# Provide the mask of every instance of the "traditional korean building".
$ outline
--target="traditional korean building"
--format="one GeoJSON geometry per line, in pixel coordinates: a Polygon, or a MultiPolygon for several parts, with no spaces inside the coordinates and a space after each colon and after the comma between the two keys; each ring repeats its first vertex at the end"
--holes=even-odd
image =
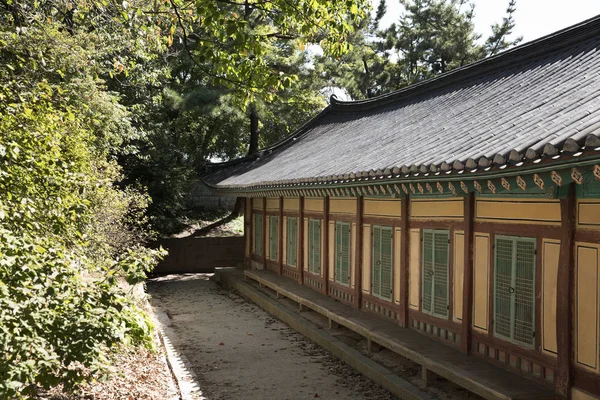
{"type": "Polygon", "coordinates": [[[600,16],[492,57],[387,95],[368,100],[345,102],[332,98],[329,106],[290,136],[255,156],[222,164],[203,179],[220,193],[246,198],[245,227],[247,268],[269,270],[345,303],[441,341],[471,357],[479,357],[575,399],[600,399],[600,16]]]}

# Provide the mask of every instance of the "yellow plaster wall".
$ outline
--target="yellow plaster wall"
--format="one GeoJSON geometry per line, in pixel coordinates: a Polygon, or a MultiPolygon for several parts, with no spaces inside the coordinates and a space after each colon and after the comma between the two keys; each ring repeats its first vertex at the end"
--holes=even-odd
{"type": "Polygon", "coordinates": [[[597,397],[590,394],[586,392],[573,387],[571,390],[571,400],[600,400],[600,397],[597,397]]]}
{"type": "Polygon", "coordinates": [[[599,300],[599,244],[578,243],[576,245],[576,321],[575,325],[576,329],[575,339],[576,337],[575,354],[576,365],[587,369],[598,370],[599,360],[598,331],[599,333],[599,311],[598,306],[599,300]]]}
{"type": "Polygon", "coordinates": [[[542,322],[542,346],[543,352],[551,356],[556,356],[557,351],[556,322],[557,296],[557,286],[558,268],[560,252],[560,240],[543,239],[542,244],[542,310],[541,314],[542,322]]]}
{"type": "Polygon", "coordinates": [[[582,200],[577,200],[577,223],[578,228],[585,229],[600,229],[600,200],[586,199],[582,200]]]}
{"type": "Polygon", "coordinates": [[[323,212],[324,208],[324,199],[322,198],[305,198],[304,201],[304,210],[310,212],[323,212]]]}
{"type": "Polygon", "coordinates": [[[262,210],[263,208],[263,198],[252,198],[252,208],[255,210],[262,210]]]}
{"type": "Polygon", "coordinates": [[[371,273],[372,275],[371,266],[372,259],[371,240],[371,224],[363,224],[363,255],[362,278],[362,291],[365,293],[371,293],[371,273]]]}
{"type": "Polygon", "coordinates": [[[356,251],[355,251],[357,243],[357,236],[356,223],[353,222],[351,225],[351,235],[350,264],[350,268],[351,268],[350,272],[351,288],[355,288],[355,284],[356,284],[355,280],[356,262],[356,251]]]}
{"type": "Polygon", "coordinates": [[[418,311],[420,302],[420,278],[421,260],[420,262],[421,252],[420,229],[416,228],[414,229],[410,229],[409,236],[410,249],[409,254],[409,307],[418,311]]]}
{"type": "Polygon", "coordinates": [[[266,199],[266,206],[267,210],[272,211],[279,210],[280,202],[279,198],[275,197],[271,197],[266,199]]]}
{"type": "Polygon", "coordinates": [[[285,211],[299,211],[300,203],[299,198],[293,198],[285,197],[283,203],[283,207],[285,211]]]}
{"type": "Polygon", "coordinates": [[[454,236],[454,271],[453,278],[454,282],[453,297],[454,298],[453,305],[453,318],[458,321],[462,320],[464,272],[464,231],[455,231],[454,236]]]}
{"type": "Polygon", "coordinates": [[[464,215],[464,211],[463,200],[460,198],[455,198],[451,199],[444,199],[440,200],[436,199],[416,200],[410,200],[410,217],[413,219],[462,219],[464,215]]]}
{"type": "Polygon", "coordinates": [[[481,233],[475,233],[474,242],[474,252],[473,281],[474,285],[473,292],[473,328],[487,333],[488,328],[489,292],[489,269],[490,247],[490,239],[489,234],[481,233]]]}
{"type": "Polygon", "coordinates": [[[329,205],[329,210],[330,214],[356,214],[357,202],[356,198],[347,198],[343,199],[331,199],[329,205]]]}
{"type": "Polygon", "coordinates": [[[395,304],[400,304],[400,278],[401,280],[400,271],[401,249],[401,228],[395,228],[394,240],[393,259],[393,296],[395,304]]]}
{"type": "Polygon", "coordinates": [[[369,199],[365,199],[363,204],[364,204],[364,216],[383,217],[401,217],[401,200],[369,199]]]}
{"type": "Polygon", "coordinates": [[[309,226],[308,228],[309,222],[308,224],[309,219],[308,218],[304,218],[303,225],[304,223],[303,236],[303,247],[304,251],[303,262],[303,267],[305,271],[308,271],[308,261],[309,257],[308,246],[308,236],[309,226]]]}
{"type": "Polygon", "coordinates": [[[529,224],[534,223],[538,224],[555,225],[560,224],[561,217],[559,200],[527,199],[477,199],[475,206],[475,215],[477,220],[483,222],[524,223],[529,224]]]}

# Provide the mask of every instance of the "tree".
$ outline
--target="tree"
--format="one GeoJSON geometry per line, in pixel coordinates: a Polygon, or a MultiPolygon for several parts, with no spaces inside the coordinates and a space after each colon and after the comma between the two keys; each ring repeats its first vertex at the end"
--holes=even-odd
{"type": "Polygon", "coordinates": [[[325,55],[321,56],[316,59],[315,63],[323,79],[325,86],[343,88],[352,99],[362,99],[374,97],[396,87],[401,87],[402,76],[397,69],[397,64],[392,61],[388,50],[382,46],[381,42],[376,39],[380,21],[386,12],[386,1],[382,0],[379,4],[374,16],[369,16],[356,24],[353,31],[348,40],[353,49],[346,54],[336,57],[325,55]]]}
{"type": "Polygon", "coordinates": [[[144,245],[152,236],[143,223],[148,199],[142,187],[121,185],[122,175],[114,157],[140,135],[130,121],[130,111],[100,77],[118,74],[121,67],[117,58],[119,50],[133,56],[135,48],[142,55],[137,37],[130,35],[109,16],[115,17],[114,10],[85,8],[93,3],[79,2],[8,2],[0,3],[5,12],[0,17],[0,131],[0,310],[0,346],[3,356],[0,360],[0,398],[33,397],[39,389],[62,383],[69,390],[106,367],[106,357],[118,344],[133,343],[151,346],[151,322],[119,284],[122,279],[135,284],[145,278],[145,272],[154,266],[162,252],[148,249],[144,245]]]}
{"type": "Polygon", "coordinates": [[[478,41],[482,36],[474,31],[475,6],[464,0],[399,0],[406,10],[399,22],[380,34],[388,46],[398,52],[400,66],[408,82],[417,82],[468,64],[497,53],[521,42],[521,37],[510,41],[506,38],[511,34],[514,27],[514,13],[516,9],[516,0],[510,0],[506,15],[502,23],[493,25],[493,34],[482,45],[478,41]]]}
{"type": "Polygon", "coordinates": [[[354,50],[340,57],[323,57],[318,61],[330,86],[343,88],[354,99],[365,99],[396,90],[408,85],[454,69],[495,54],[519,43],[522,38],[509,39],[515,27],[514,14],[516,7],[516,0],[510,0],[503,21],[492,26],[492,33],[485,41],[481,42],[481,35],[475,32],[473,20],[475,13],[474,4],[468,4],[466,0],[399,0],[405,10],[398,23],[392,25],[386,29],[380,29],[379,22],[386,12],[386,0],[381,0],[374,15],[361,21],[354,33],[348,38],[354,50]]]}
{"type": "Polygon", "coordinates": [[[128,156],[121,159],[131,181],[138,181],[147,186],[154,201],[149,209],[156,227],[166,233],[177,229],[173,222],[186,211],[185,197],[189,191],[189,182],[208,160],[227,159],[254,153],[262,146],[267,146],[279,140],[321,109],[325,103],[318,91],[314,70],[310,69],[304,48],[310,41],[317,41],[332,54],[340,54],[347,49],[346,36],[352,27],[346,21],[359,20],[364,13],[358,6],[365,7],[367,0],[354,0],[341,3],[322,0],[293,2],[282,0],[258,1],[216,1],[201,0],[191,3],[173,0],[169,5],[152,11],[167,21],[169,50],[166,56],[169,73],[159,84],[160,91],[135,114],[140,128],[147,133],[148,143],[141,143],[139,155],[128,156]]]}
{"type": "MultiPolygon", "coordinates": [[[[351,21],[356,21],[365,16],[369,3],[365,0],[332,1],[328,0],[301,0],[292,2],[285,0],[254,0],[224,1],[196,0],[194,11],[186,7],[183,1],[170,0],[174,16],[173,22],[178,24],[182,37],[182,44],[193,57],[198,67],[220,85],[236,90],[242,100],[251,101],[257,97],[268,99],[273,97],[275,91],[289,86],[299,78],[292,73],[273,74],[273,66],[270,62],[272,50],[283,43],[293,43],[301,47],[320,38],[319,43],[329,54],[341,54],[350,49],[346,37],[352,30],[351,21]]],[[[177,29],[171,29],[173,36],[177,29]]]]}
{"type": "Polygon", "coordinates": [[[303,0],[292,2],[285,0],[268,0],[220,1],[196,0],[196,13],[189,13],[183,4],[170,0],[182,37],[182,44],[197,66],[210,78],[212,83],[230,90],[248,115],[250,122],[249,153],[254,153],[259,147],[258,131],[261,107],[258,103],[271,104],[279,98],[278,94],[291,87],[300,78],[296,70],[279,62],[283,56],[288,59],[308,43],[318,41],[328,54],[343,54],[350,46],[345,37],[352,31],[352,22],[361,20],[369,3],[365,0],[330,1],[326,0],[303,0]]]}

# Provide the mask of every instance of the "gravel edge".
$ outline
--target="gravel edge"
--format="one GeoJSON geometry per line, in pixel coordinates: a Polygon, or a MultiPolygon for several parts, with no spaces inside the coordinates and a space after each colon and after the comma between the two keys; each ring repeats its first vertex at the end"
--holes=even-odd
{"type": "Polygon", "coordinates": [[[158,307],[151,306],[152,316],[156,326],[160,342],[164,350],[167,365],[178,389],[178,395],[168,400],[208,400],[202,394],[200,383],[196,374],[193,372],[191,364],[184,354],[177,352],[172,343],[176,341],[177,336],[171,326],[170,318],[168,317],[167,313],[158,307]]]}

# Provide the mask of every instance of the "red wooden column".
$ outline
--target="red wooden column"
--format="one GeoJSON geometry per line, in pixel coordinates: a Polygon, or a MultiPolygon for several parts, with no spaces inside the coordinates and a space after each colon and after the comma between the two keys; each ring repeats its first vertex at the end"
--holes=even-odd
{"type": "Polygon", "coordinates": [[[556,317],[557,325],[557,355],[558,367],[555,385],[558,392],[570,399],[570,389],[572,385],[573,373],[573,309],[575,292],[574,265],[574,241],[576,218],[576,204],[575,183],[570,183],[568,190],[568,195],[566,199],[561,199],[561,237],[557,284],[557,313],[556,317]]]}
{"type": "Polygon", "coordinates": [[[471,350],[472,319],[473,301],[473,264],[474,220],[475,204],[474,193],[470,192],[464,199],[464,255],[463,288],[463,306],[462,315],[461,338],[460,348],[463,353],[470,354],[471,350]]]}
{"type": "Polygon", "coordinates": [[[400,266],[399,270],[400,278],[400,292],[399,296],[400,300],[400,326],[405,327],[409,326],[408,318],[409,290],[408,284],[409,280],[408,266],[410,261],[409,258],[409,242],[410,238],[409,229],[409,222],[410,218],[409,211],[410,198],[407,194],[401,201],[401,243],[400,266]]]}
{"type": "Polygon", "coordinates": [[[364,199],[361,195],[357,197],[356,222],[356,237],[355,260],[355,290],[353,307],[357,309],[361,307],[362,279],[362,273],[363,241],[363,227],[364,205],[364,199]]]}
{"type": "Polygon", "coordinates": [[[266,271],[267,267],[266,244],[267,242],[266,239],[268,230],[267,227],[267,201],[266,197],[263,197],[263,216],[262,221],[263,219],[262,227],[263,233],[262,238],[263,246],[263,267],[266,271]]]}
{"type": "Polygon", "coordinates": [[[278,272],[280,276],[282,274],[283,266],[283,209],[284,199],[281,195],[279,198],[279,205],[278,228],[278,272]]]}
{"type": "Polygon", "coordinates": [[[298,283],[302,285],[303,284],[304,264],[304,256],[305,258],[304,249],[304,196],[299,197],[299,214],[298,223],[299,237],[296,244],[300,247],[297,250],[298,283]]]}
{"type": "Polygon", "coordinates": [[[330,197],[326,196],[324,199],[324,226],[325,226],[323,238],[324,242],[323,261],[322,269],[324,267],[323,274],[324,279],[323,286],[323,292],[326,296],[328,292],[329,268],[329,251],[330,253],[329,244],[329,217],[330,201],[330,197]]]}

